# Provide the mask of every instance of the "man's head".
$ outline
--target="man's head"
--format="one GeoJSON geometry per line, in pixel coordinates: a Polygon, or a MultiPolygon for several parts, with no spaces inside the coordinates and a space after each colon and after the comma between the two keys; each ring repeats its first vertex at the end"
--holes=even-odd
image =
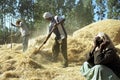
{"type": "Polygon", "coordinates": [[[43,14],[43,18],[47,20],[51,20],[53,16],[50,12],[46,12],[43,14]]]}
{"type": "Polygon", "coordinates": [[[16,23],[17,26],[21,24],[19,23],[22,22],[21,20],[17,20],[16,23]]]}

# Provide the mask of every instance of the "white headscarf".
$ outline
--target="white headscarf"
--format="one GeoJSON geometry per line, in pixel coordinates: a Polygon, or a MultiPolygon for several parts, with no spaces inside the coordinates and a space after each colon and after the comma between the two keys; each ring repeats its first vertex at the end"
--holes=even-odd
{"type": "Polygon", "coordinates": [[[104,41],[109,41],[110,43],[107,47],[107,48],[111,48],[115,49],[115,48],[111,40],[108,35],[102,32],[100,32],[96,35],[99,37],[104,41]]]}
{"type": "Polygon", "coordinates": [[[43,15],[43,18],[46,19],[54,16],[49,12],[45,12],[43,15]]]}

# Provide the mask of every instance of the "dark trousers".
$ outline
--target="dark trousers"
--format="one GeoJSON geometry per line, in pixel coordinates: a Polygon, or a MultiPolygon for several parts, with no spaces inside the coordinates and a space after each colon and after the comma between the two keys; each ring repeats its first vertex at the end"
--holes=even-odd
{"type": "Polygon", "coordinates": [[[22,41],[23,47],[23,52],[25,52],[27,50],[28,46],[28,44],[29,36],[24,36],[22,37],[23,39],[23,43],[22,41]]]}
{"type": "Polygon", "coordinates": [[[56,60],[60,51],[61,51],[62,55],[64,60],[62,61],[64,62],[63,65],[63,66],[67,67],[68,65],[67,51],[67,38],[66,38],[64,39],[63,39],[61,43],[57,42],[59,41],[55,39],[55,41],[52,48],[53,55],[53,59],[56,60]]]}

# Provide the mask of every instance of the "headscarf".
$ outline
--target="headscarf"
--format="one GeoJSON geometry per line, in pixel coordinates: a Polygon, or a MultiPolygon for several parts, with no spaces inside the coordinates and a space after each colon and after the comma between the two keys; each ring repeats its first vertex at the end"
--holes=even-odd
{"type": "Polygon", "coordinates": [[[96,37],[100,37],[103,41],[103,43],[107,42],[107,44],[106,49],[111,48],[115,50],[116,50],[109,36],[106,34],[102,32],[99,32],[96,37]]]}

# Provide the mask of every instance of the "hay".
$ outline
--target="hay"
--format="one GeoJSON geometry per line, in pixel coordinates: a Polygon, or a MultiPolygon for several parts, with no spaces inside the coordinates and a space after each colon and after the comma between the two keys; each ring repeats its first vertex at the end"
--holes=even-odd
{"type": "Polygon", "coordinates": [[[37,51],[36,50],[35,46],[40,46],[44,40],[45,38],[45,36],[44,35],[36,37],[37,38],[30,39],[30,42],[28,50],[24,53],[20,50],[22,50],[22,45],[13,43],[13,47],[11,50],[10,45],[0,45],[0,80],[85,80],[85,78],[80,74],[79,73],[80,66],[85,60],[85,55],[89,52],[92,47],[93,43],[93,37],[99,32],[104,32],[108,34],[109,35],[118,51],[119,54],[120,52],[120,43],[119,45],[120,39],[120,21],[118,20],[105,20],[94,23],[93,23],[85,27],[74,32],[73,35],[68,36],[68,53],[69,67],[65,68],[61,68],[62,56],[60,56],[58,57],[58,61],[55,63],[54,63],[50,61],[52,57],[52,52],[51,50],[54,39],[54,35],[52,35],[52,36],[48,41],[42,48],[42,49],[37,52],[37,53],[33,51],[37,51]]]}
{"type": "Polygon", "coordinates": [[[76,61],[80,61],[82,64],[84,60],[85,62],[85,55],[89,52],[92,47],[93,43],[93,39],[98,32],[104,32],[108,34],[112,41],[113,41],[114,45],[118,45],[120,42],[120,20],[115,20],[109,19],[107,20],[99,21],[95,23],[89,24],[91,25],[85,26],[85,27],[74,32],[72,38],[68,39],[68,52],[69,60],[74,61],[72,60],[76,61]],[[82,62],[81,60],[82,57],[82,62]]]}
{"type": "Polygon", "coordinates": [[[15,71],[16,72],[12,71],[8,71],[4,72],[0,77],[0,80],[11,80],[9,79],[14,80],[18,80],[20,77],[19,73],[15,71]]]}
{"type": "Polygon", "coordinates": [[[116,20],[108,19],[107,20],[99,21],[95,23],[93,23],[83,28],[78,30],[73,33],[73,37],[78,40],[80,40],[82,38],[90,38],[92,40],[93,37],[99,32],[104,32],[109,35],[112,40],[114,43],[116,45],[120,43],[120,20],[116,20]]]}

